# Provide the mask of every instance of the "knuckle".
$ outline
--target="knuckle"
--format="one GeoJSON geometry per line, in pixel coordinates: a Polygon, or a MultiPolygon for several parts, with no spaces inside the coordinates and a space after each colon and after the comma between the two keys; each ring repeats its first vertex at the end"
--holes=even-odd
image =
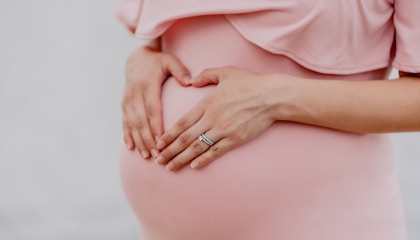
{"type": "Polygon", "coordinates": [[[240,134],[236,133],[234,134],[230,137],[233,142],[242,142],[243,140],[243,136],[240,134]]]}
{"type": "Polygon", "coordinates": [[[180,129],[185,129],[187,128],[189,123],[187,119],[183,118],[182,118],[178,120],[176,124],[180,129]]]}
{"type": "Polygon", "coordinates": [[[125,120],[123,122],[123,127],[127,129],[132,130],[134,127],[133,123],[131,122],[133,121],[125,120]]]}
{"type": "Polygon", "coordinates": [[[123,128],[125,131],[129,131],[131,129],[129,123],[127,121],[123,121],[123,128]]]}
{"type": "Polygon", "coordinates": [[[179,141],[182,145],[186,145],[190,144],[191,140],[190,142],[190,136],[188,134],[184,134],[180,136],[178,140],[179,140],[179,141]]]}
{"type": "Polygon", "coordinates": [[[157,117],[158,113],[160,112],[160,108],[157,106],[153,106],[148,104],[147,106],[146,104],[146,113],[149,118],[153,118],[157,117]]]}
{"type": "Polygon", "coordinates": [[[133,122],[130,122],[131,126],[131,128],[141,129],[145,126],[144,125],[141,121],[137,121],[133,122]]]}
{"type": "Polygon", "coordinates": [[[230,124],[228,121],[224,121],[220,123],[219,123],[217,127],[217,131],[219,132],[228,133],[230,132],[229,130],[231,129],[229,129],[231,125],[230,124]]]}
{"type": "MultiPolygon", "coordinates": [[[[219,122],[217,121],[220,117],[221,113],[218,111],[209,111],[209,113],[207,113],[207,116],[211,122],[219,122]]],[[[206,104],[211,105],[213,104],[213,100],[211,99],[206,99],[206,104]]],[[[228,124],[229,123],[222,122],[222,123],[219,124],[224,125],[228,124]]]]}
{"type": "Polygon", "coordinates": [[[155,110],[152,110],[154,109],[150,106],[146,106],[146,109],[145,109],[147,117],[150,118],[154,117],[156,115],[155,110]]]}
{"type": "Polygon", "coordinates": [[[138,79],[134,85],[134,86],[132,87],[136,89],[133,89],[133,93],[132,93],[133,95],[138,92],[144,92],[148,90],[150,86],[149,81],[145,80],[142,78],[138,78],[138,79]]]}
{"type": "Polygon", "coordinates": [[[222,153],[222,149],[217,146],[214,146],[210,148],[212,153],[212,156],[217,157],[221,156],[223,152],[222,153]]]}
{"type": "Polygon", "coordinates": [[[191,145],[191,150],[196,154],[200,154],[205,150],[203,146],[201,146],[203,145],[199,143],[195,141],[195,143],[194,141],[191,145]]]}
{"type": "Polygon", "coordinates": [[[247,140],[248,138],[248,133],[245,131],[238,133],[239,134],[239,138],[241,142],[243,142],[247,140]]]}
{"type": "Polygon", "coordinates": [[[136,109],[139,105],[140,104],[138,100],[133,98],[134,97],[124,97],[121,102],[121,109],[122,107],[123,111],[132,112],[136,110],[136,109]]]}

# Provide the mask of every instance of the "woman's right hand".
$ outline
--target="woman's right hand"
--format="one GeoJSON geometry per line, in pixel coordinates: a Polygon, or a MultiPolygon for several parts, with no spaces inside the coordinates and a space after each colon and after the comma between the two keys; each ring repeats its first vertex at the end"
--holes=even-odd
{"type": "Polygon", "coordinates": [[[132,150],[137,149],[143,158],[147,159],[153,156],[157,156],[158,152],[155,148],[157,138],[161,136],[163,132],[163,128],[161,98],[162,83],[171,75],[183,86],[189,86],[191,79],[188,69],[175,56],[162,52],[158,49],[151,46],[145,46],[137,49],[131,53],[127,60],[125,69],[126,77],[126,83],[122,102],[123,118],[124,140],[128,149],[132,150]]]}

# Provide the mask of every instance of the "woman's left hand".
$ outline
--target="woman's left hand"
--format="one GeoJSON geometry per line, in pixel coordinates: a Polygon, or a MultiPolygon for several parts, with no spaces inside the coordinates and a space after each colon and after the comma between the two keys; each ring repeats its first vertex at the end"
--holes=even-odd
{"type": "Polygon", "coordinates": [[[155,160],[161,164],[165,164],[168,170],[175,171],[190,163],[192,168],[201,168],[235,147],[254,138],[275,121],[270,115],[272,107],[267,97],[270,87],[270,79],[266,76],[230,67],[204,70],[198,77],[193,80],[192,85],[196,87],[202,87],[211,84],[217,84],[216,88],[178,121],[175,125],[163,134],[156,146],[161,152],[155,160]],[[210,146],[198,138],[202,133],[216,144],[210,146]]]}

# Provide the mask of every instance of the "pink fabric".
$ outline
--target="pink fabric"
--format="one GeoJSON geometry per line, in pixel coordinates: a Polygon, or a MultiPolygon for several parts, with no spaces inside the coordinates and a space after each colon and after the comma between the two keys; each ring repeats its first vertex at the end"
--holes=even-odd
{"type": "Polygon", "coordinates": [[[420,2],[417,0],[394,0],[395,8],[394,23],[396,31],[396,57],[394,62],[394,66],[401,71],[416,73],[420,73],[420,2]]]}
{"type": "MultiPolygon", "coordinates": [[[[295,123],[277,122],[255,139],[229,152],[204,169],[197,171],[187,167],[179,172],[171,173],[152,161],[144,161],[139,154],[122,147],[120,163],[122,183],[129,201],[140,223],[144,240],[271,240],[277,239],[300,240],[316,239],[329,240],[405,240],[404,218],[398,186],[394,171],[391,146],[387,135],[358,135],[295,123]]],[[[163,51],[176,55],[195,76],[206,68],[228,65],[266,74],[277,72],[312,78],[351,80],[382,79],[385,75],[386,69],[351,75],[334,76],[308,70],[285,56],[271,53],[251,43],[222,15],[177,19],[162,35],[163,51]]],[[[169,128],[215,87],[209,86],[204,88],[182,87],[171,77],[163,86],[162,102],[165,129],[169,128]]]]}
{"type": "Polygon", "coordinates": [[[237,30],[248,40],[264,49],[273,53],[285,55],[305,67],[318,72],[333,74],[351,74],[385,67],[389,65],[392,57],[391,49],[394,42],[394,36],[396,32],[396,58],[395,65],[400,71],[415,72],[420,72],[420,29],[417,25],[420,21],[420,5],[417,0],[339,0],[335,1],[319,0],[182,0],[175,1],[158,0],[124,0],[117,11],[119,18],[131,29],[135,29],[135,35],[140,38],[157,38],[177,20],[182,18],[203,15],[224,14],[237,30]]]}
{"type": "Polygon", "coordinates": [[[136,0],[122,0],[116,11],[116,15],[119,20],[133,33],[135,32],[136,28],[137,28],[136,23],[138,21],[138,17],[140,6],[140,1],[136,0]]]}

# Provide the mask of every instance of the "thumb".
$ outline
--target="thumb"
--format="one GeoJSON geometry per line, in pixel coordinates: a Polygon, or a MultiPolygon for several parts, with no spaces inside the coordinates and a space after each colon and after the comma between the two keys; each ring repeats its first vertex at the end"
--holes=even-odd
{"type": "Polygon", "coordinates": [[[172,55],[168,55],[165,66],[167,71],[183,86],[187,86],[191,85],[191,76],[189,71],[183,63],[176,57],[172,55]]]}
{"type": "Polygon", "coordinates": [[[223,70],[220,68],[214,68],[212,69],[207,69],[203,71],[196,77],[192,80],[191,85],[195,87],[202,87],[213,84],[216,85],[218,84],[223,70]]]}

